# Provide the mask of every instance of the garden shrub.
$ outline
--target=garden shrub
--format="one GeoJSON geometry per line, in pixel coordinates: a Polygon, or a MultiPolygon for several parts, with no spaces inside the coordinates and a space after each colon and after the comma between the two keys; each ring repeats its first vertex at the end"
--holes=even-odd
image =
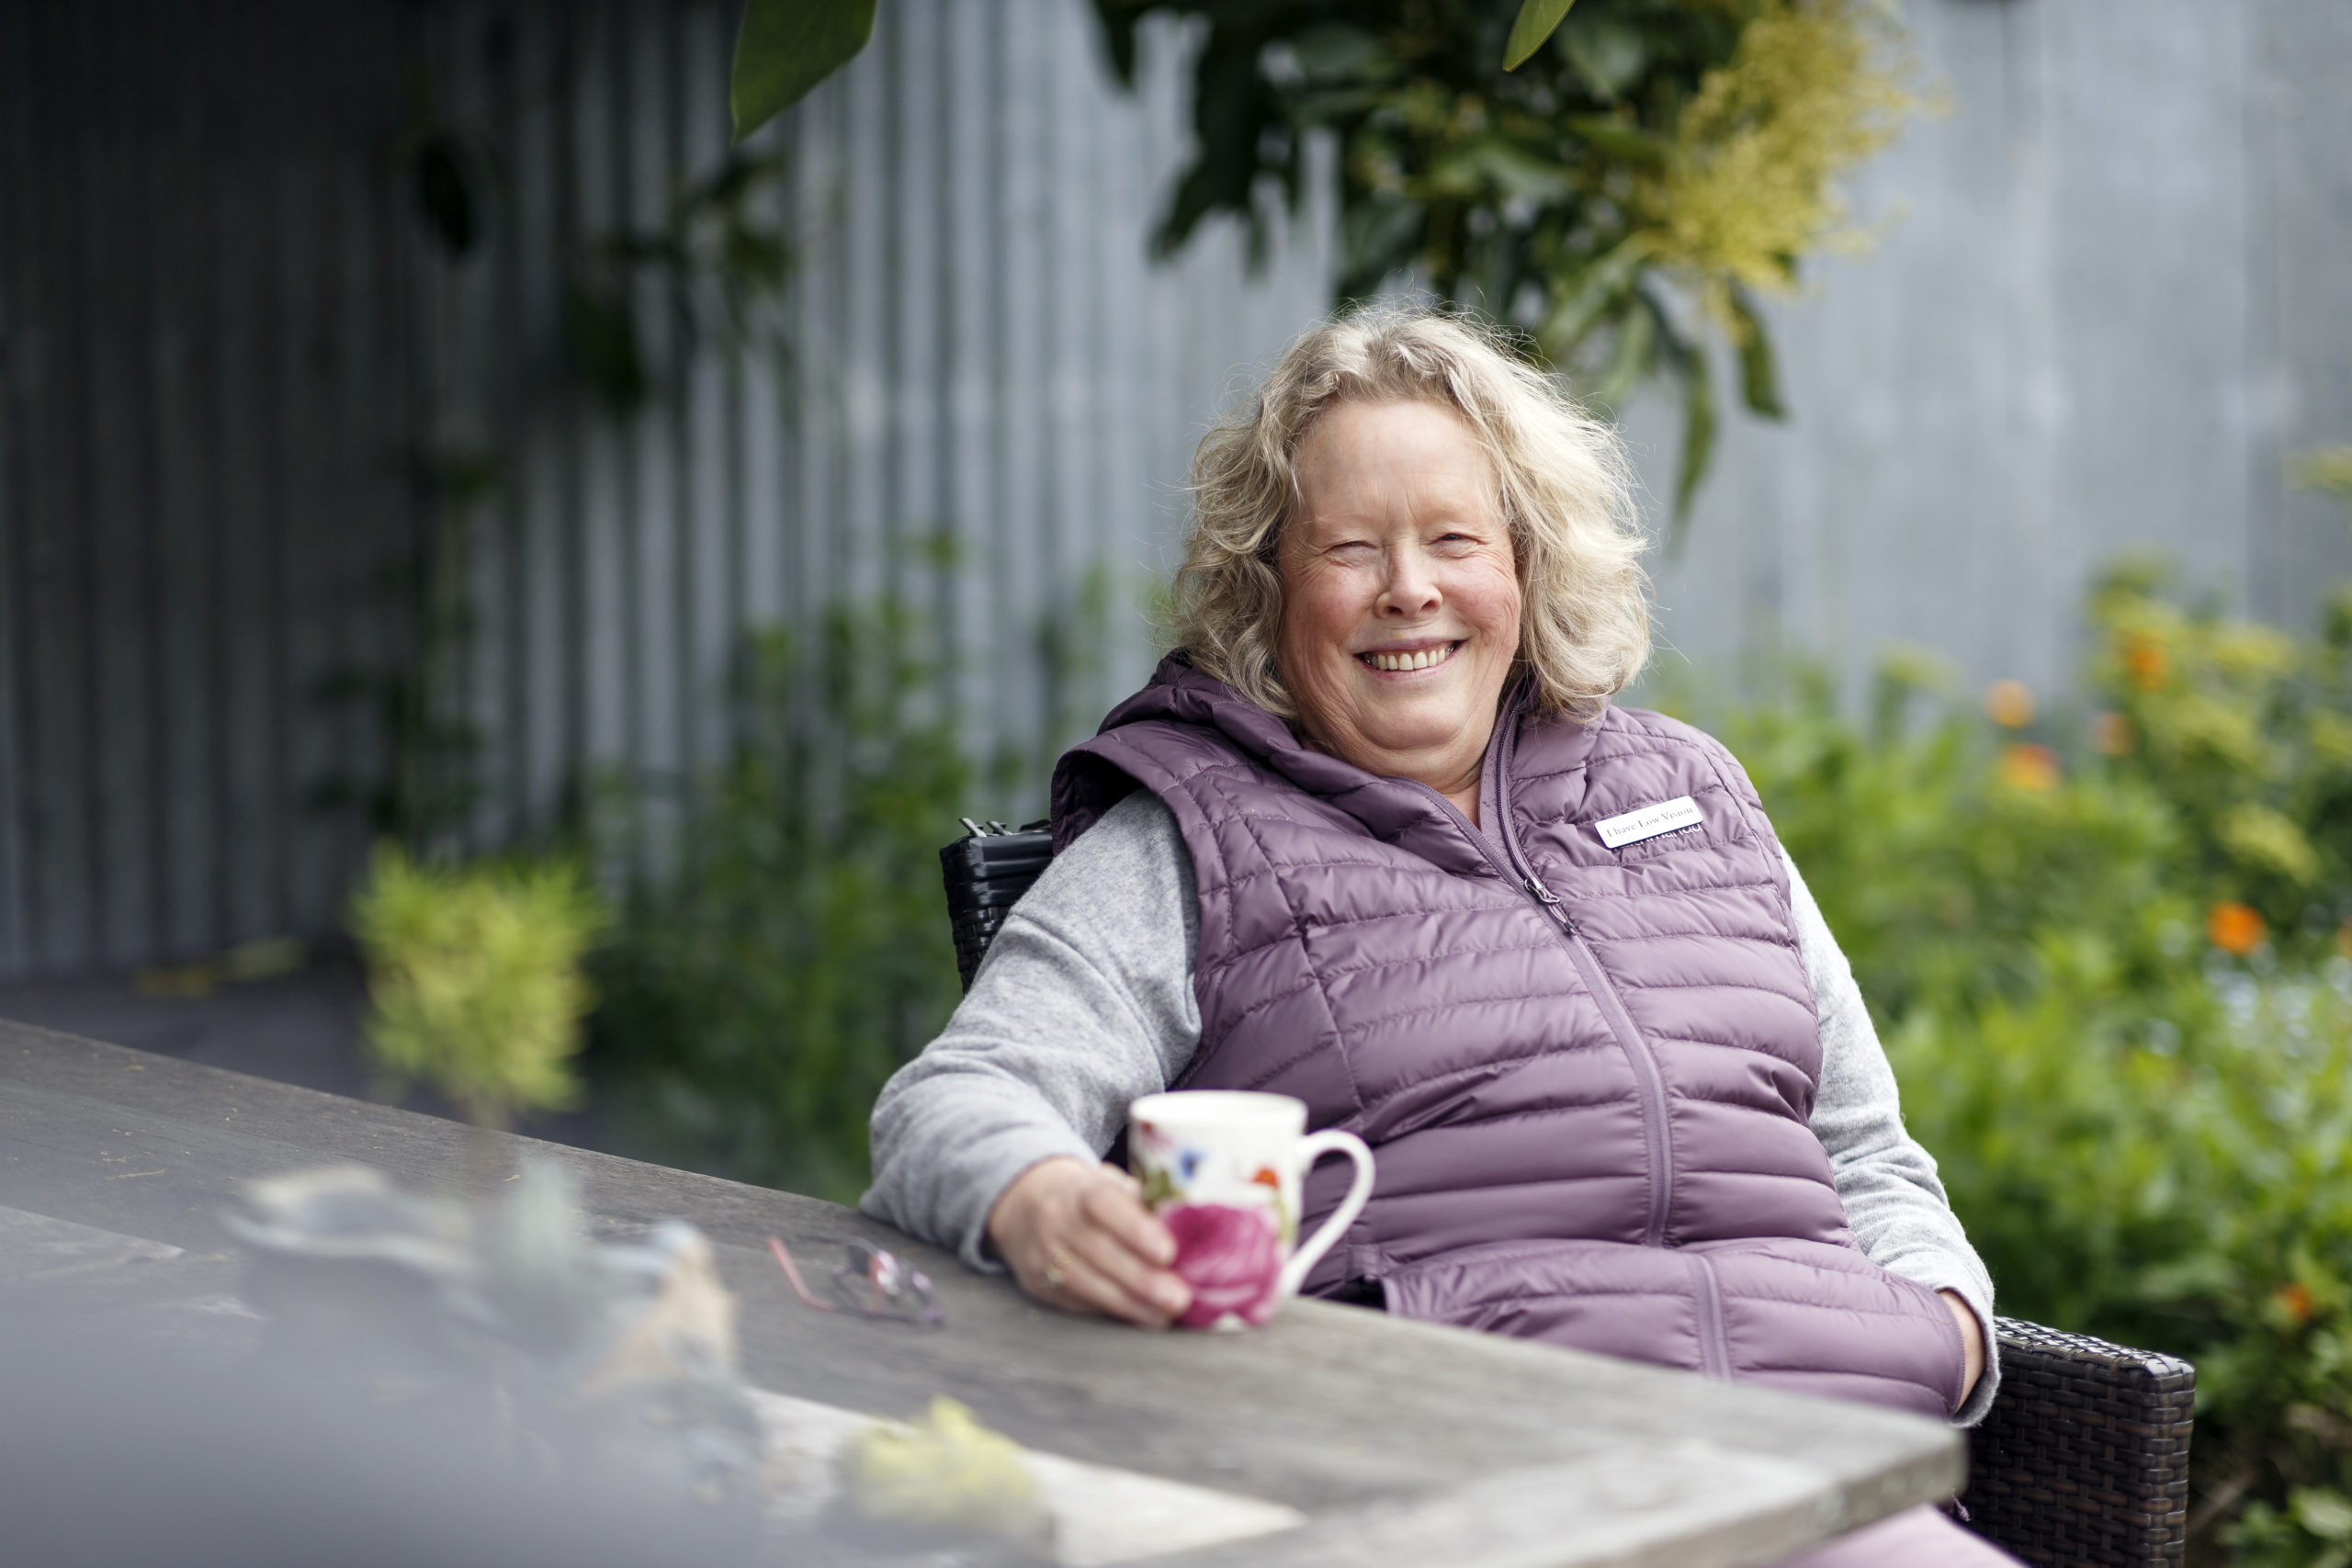
{"type": "Polygon", "coordinates": [[[598,974],[605,1001],[595,1022],[596,1067],[615,1140],[633,1152],[724,1175],[853,1202],[867,1180],[867,1111],[886,1077],[939,1031],[959,993],[936,852],[971,805],[975,775],[903,606],[891,603],[830,613],[812,645],[774,628],[748,645],[739,682],[738,743],[686,820],[673,868],[637,887],[598,974]]]}
{"type": "Polygon", "coordinates": [[[566,1109],[580,1096],[571,1060],[581,1044],[581,1021],[594,1002],[582,968],[588,952],[610,920],[605,904],[582,868],[570,860],[488,859],[463,865],[414,862],[390,841],[377,847],[367,883],[351,898],[350,924],[366,958],[370,1005],[364,1032],[375,1062],[398,1084],[424,1081],[448,1096],[478,1127],[503,1128],[518,1111],[566,1109]]]}
{"type": "Polygon", "coordinates": [[[2301,639],[2177,602],[2156,568],[2137,563],[2110,573],[2092,596],[2094,711],[2035,716],[2030,694],[2004,682],[1983,717],[1935,696],[1917,660],[1893,661],[1862,723],[1847,718],[1820,678],[1799,674],[1782,699],[1707,717],[1748,767],[1780,832],[1849,955],[1902,1082],[1909,1127],[1938,1157],[1953,1201],[1996,1277],[2004,1313],[2186,1356],[2199,1367],[2192,1560],[2262,1568],[2352,1563],[2352,961],[2344,952],[2352,892],[2352,691],[2345,673],[2351,613],[2337,609],[2316,638],[2301,639]]]}

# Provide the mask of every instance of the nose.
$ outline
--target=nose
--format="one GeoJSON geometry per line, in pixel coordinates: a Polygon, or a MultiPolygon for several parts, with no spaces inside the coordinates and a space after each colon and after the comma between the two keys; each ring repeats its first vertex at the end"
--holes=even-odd
{"type": "Polygon", "coordinates": [[[1442,595],[1429,563],[1420,550],[1408,545],[1392,547],[1385,552],[1385,581],[1375,610],[1384,615],[1410,617],[1432,613],[1441,606],[1442,595]]]}

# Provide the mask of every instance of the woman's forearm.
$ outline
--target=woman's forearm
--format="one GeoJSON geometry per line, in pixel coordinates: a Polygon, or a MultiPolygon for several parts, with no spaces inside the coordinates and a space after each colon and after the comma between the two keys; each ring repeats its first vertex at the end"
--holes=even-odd
{"type": "Polygon", "coordinates": [[[974,1267],[994,1267],[984,1232],[991,1205],[1014,1179],[1041,1161],[1063,1156],[1091,1163],[1117,1136],[1132,1099],[1164,1089],[1196,1048],[1200,1025],[1190,976],[1196,914],[1190,863],[1172,820],[1155,799],[1141,795],[1121,804],[1055,861],[1007,919],[972,988],[943,1034],[888,1082],[876,1102],[872,1122],[873,1185],[862,1203],[868,1213],[959,1252],[974,1267]]]}

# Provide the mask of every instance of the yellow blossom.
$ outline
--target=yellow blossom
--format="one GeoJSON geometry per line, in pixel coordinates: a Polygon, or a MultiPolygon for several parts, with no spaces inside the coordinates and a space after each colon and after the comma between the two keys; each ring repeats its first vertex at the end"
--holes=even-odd
{"type": "Polygon", "coordinates": [[[2061,779],[2061,770],[2055,755],[2048,747],[2031,743],[2018,743],[2005,747],[2000,753],[1996,773],[2002,783],[2011,788],[2032,793],[2047,792],[2055,788],[2061,779]]]}
{"type": "Polygon", "coordinates": [[[1664,173],[1644,183],[1637,198],[1646,222],[1643,233],[1661,264],[1690,274],[1711,310],[1728,323],[1731,285],[1783,292],[1794,282],[1795,258],[1839,239],[1860,239],[1836,182],[1846,171],[1890,143],[1920,103],[1910,85],[1914,67],[1881,12],[1860,0],[1769,0],[1744,31],[1731,61],[1708,74],[1680,116],[1672,158],[1664,173]]]}
{"type": "Polygon", "coordinates": [[[1985,711],[1995,723],[2007,728],[2021,728],[2031,723],[2037,707],[2032,694],[2023,682],[2013,679],[2004,679],[1993,682],[1987,689],[1984,699],[1985,711]]]}

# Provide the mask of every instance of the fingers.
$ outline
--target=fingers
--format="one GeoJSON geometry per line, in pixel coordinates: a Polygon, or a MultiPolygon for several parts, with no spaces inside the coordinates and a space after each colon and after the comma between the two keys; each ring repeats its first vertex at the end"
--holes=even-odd
{"type": "Polygon", "coordinates": [[[1048,1162],[1023,1175],[1008,1192],[990,1219],[991,1236],[1024,1290],[1043,1302],[1073,1312],[1098,1314],[1151,1327],[1163,1327],[1190,1304],[1190,1288],[1165,1267],[1174,1257],[1173,1238],[1142,1203],[1138,1187],[1125,1172],[1083,1168],[1072,1162],[1048,1162]]]}
{"type": "Polygon", "coordinates": [[[1152,1233],[1166,1240],[1165,1232],[1130,1196],[1115,1189],[1101,1188],[1083,1195],[1080,1205],[1082,1223],[1072,1238],[1072,1255],[1125,1299],[1108,1311],[1132,1321],[1166,1321],[1181,1314],[1190,1303],[1190,1289],[1156,1257],[1147,1244],[1152,1233]]]}
{"type": "Polygon", "coordinates": [[[1153,1329],[1166,1327],[1181,1306],[1171,1310],[1162,1305],[1147,1286],[1138,1290],[1133,1270],[1136,1266],[1130,1254],[1107,1243],[1097,1232],[1084,1237],[1050,1265],[1060,1283],[1038,1294],[1049,1303],[1070,1311],[1107,1316],[1153,1329]]]}
{"type": "Polygon", "coordinates": [[[1167,1228],[1142,1201],[1140,1185],[1128,1173],[1114,1171],[1116,1180],[1089,1190],[1083,1196],[1089,1216],[1100,1227],[1119,1238],[1129,1251],[1156,1269],[1164,1269],[1174,1264],[1176,1243],[1167,1228]]]}

